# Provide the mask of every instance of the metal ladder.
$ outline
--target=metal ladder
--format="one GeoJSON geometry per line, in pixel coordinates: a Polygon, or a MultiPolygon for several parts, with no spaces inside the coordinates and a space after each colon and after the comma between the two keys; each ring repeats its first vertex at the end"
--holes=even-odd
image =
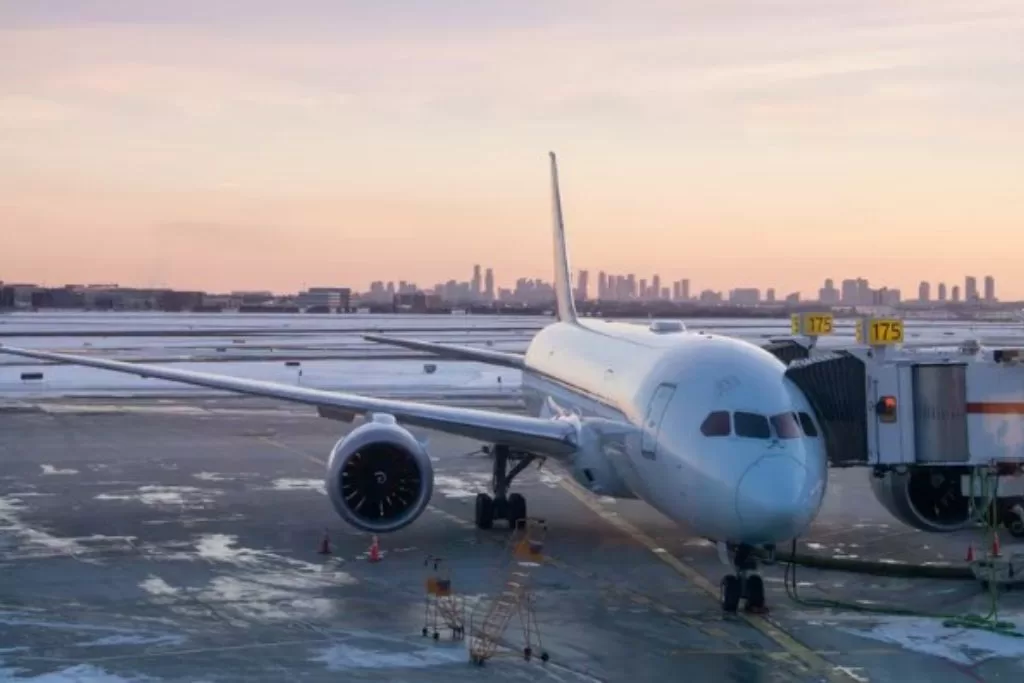
{"type": "MultiPolygon", "coordinates": [[[[523,625],[525,645],[522,653],[527,660],[532,656],[534,635],[539,646],[539,632],[533,610],[533,600],[530,588],[531,569],[543,562],[543,537],[547,529],[543,520],[520,520],[506,547],[504,555],[508,572],[503,590],[492,602],[478,629],[471,628],[470,659],[474,664],[481,665],[494,656],[513,615],[518,613],[523,625]]],[[[546,662],[548,657],[545,651],[540,658],[546,662]]]]}

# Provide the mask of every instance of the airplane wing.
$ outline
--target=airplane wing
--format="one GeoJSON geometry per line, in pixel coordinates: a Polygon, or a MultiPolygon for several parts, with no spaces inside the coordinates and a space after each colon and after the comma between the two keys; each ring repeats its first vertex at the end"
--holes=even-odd
{"type": "Polygon", "coordinates": [[[577,451],[577,427],[569,421],[552,420],[474,409],[375,398],[264,381],[73,355],[23,349],[0,345],[0,352],[37,359],[107,370],[248,395],[272,398],[316,407],[322,417],[349,421],[356,415],[375,413],[391,414],[400,422],[493,443],[498,443],[540,455],[565,456],[577,451]]]}
{"type": "Polygon", "coordinates": [[[458,345],[452,345],[377,335],[362,335],[366,340],[430,353],[443,358],[472,361],[524,370],[524,355],[458,345]]]}

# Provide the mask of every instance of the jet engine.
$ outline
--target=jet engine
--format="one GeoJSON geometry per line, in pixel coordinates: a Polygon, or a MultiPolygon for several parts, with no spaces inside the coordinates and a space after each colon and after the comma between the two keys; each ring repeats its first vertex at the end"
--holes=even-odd
{"type": "Polygon", "coordinates": [[[969,497],[963,494],[961,487],[961,477],[970,472],[965,468],[927,466],[909,467],[905,472],[888,471],[880,477],[871,475],[872,490],[879,502],[897,519],[914,528],[931,532],[948,532],[960,529],[973,521],[969,497]]]}
{"type": "Polygon", "coordinates": [[[363,531],[383,533],[395,531],[415,521],[428,505],[432,495],[434,474],[430,460],[423,445],[389,415],[374,415],[373,420],[356,428],[338,442],[331,452],[327,467],[326,489],[334,508],[345,521],[363,531]]]}

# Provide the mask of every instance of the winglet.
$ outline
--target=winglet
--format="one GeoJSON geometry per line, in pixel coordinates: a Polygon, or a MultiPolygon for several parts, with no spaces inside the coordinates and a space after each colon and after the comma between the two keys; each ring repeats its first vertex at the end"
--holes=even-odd
{"type": "Polygon", "coordinates": [[[571,279],[562,212],[556,156],[554,152],[549,152],[551,168],[553,223],[554,261],[554,286],[556,298],[556,316],[559,321],[568,322],[576,322],[577,318],[573,296],[571,279]]]}

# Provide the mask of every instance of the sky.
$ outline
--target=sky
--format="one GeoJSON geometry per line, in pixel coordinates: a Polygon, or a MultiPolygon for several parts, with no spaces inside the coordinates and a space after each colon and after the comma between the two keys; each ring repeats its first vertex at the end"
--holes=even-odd
{"type": "Polygon", "coordinates": [[[1024,4],[1013,0],[531,0],[516,1],[376,0],[101,2],[0,3],[0,280],[49,284],[101,282],[223,291],[254,288],[288,292],[308,286],[367,286],[371,280],[407,279],[424,286],[453,277],[468,279],[474,262],[493,267],[502,287],[518,276],[552,278],[548,150],[557,151],[572,268],[689,279],[694,290],[756,286],[813,296],[824,278],[864,277],[914,296],[920,279],[961,283],[967,274],[996,276],[999,298],[1024,298],[1024,4]]]}

